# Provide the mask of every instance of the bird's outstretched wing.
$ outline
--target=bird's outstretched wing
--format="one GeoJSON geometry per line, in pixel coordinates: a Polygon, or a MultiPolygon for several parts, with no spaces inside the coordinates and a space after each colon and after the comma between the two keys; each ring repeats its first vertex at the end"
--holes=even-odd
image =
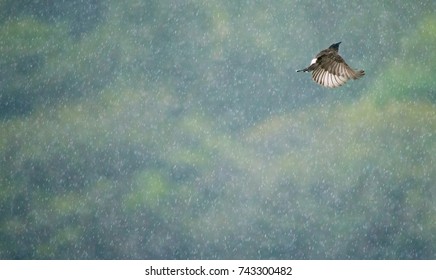
{"type": "Polygon", "coordinates": [[[312,75],[312,79],[316,82],[326,87],[333,88],[341,86],[346,83],[350,79],[357,79],[363,76],[364,72],[363,70],[355,71],[349,67],[342,57],[337,54],[333,55],[322,55],[317,57],[317,67],[313,70],[312,75]]]}

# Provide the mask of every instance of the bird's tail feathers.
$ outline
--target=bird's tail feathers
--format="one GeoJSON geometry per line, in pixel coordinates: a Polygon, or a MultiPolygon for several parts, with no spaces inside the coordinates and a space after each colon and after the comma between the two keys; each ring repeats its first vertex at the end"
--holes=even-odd
{"type": "Polygon", "coordinates": [[[355,79],[358,79],[365,75],[365,74],[364,70],[355,70],[354,72],[354,76],[351,78],[355,79]]]}

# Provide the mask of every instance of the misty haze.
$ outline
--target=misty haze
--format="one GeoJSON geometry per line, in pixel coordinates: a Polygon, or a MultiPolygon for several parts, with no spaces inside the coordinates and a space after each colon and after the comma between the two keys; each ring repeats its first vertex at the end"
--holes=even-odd
{"type": "Polygon", "coordinates": [[[436,259],[436,1],[288,1],[156,0],[26,1],[2,0],[0,7],[0,259],[436,259]],[[339,53],[353,69],[364,69],[365,76],[333,89],[322,87],[313,81],[310,74],[295,71],[308,66],[318,52],[341,40],[339,53]]]}

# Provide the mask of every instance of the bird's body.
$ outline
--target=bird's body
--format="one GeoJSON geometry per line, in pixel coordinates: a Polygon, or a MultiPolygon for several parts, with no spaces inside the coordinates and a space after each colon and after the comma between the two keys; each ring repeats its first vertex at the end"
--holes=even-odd
{"type": "Polygon", "coordinates": [[[329,88],[333,88],[341,86],[346,83],[350,79],[357,79],[363,76],[366,73],[362,70],[353,70],[344,60],[338,53],[338,50],[340,42],[339,43],[333,44],[327,49],[323,50],[319,53],[316,56],[311,62],[311,64],[306,69],[297,70],[297,72],[312,72],[312,79],[316,82],[321,85],[329,88]]]}

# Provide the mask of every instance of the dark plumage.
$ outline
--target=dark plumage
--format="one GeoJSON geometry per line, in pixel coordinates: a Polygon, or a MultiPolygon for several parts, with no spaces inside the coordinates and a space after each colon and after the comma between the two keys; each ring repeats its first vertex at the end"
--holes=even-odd
{"type": "Polygon", "coordinates": [[[311,62],[311,64],[306,69],[297,70],[297,72],[312,72],[312,79],[316,82],[321,85],[329,88],[333,88],[341,86],[346,83],[350,79],[357,79],[363,76],[366,73],[362,70],[354,70],[348,66],[348,65],[344,60],[338,53],[339,45],[342,42],[340,42],[331,45],[328,49],[323,50],[319,53],[316,56],[311,62]]]}

